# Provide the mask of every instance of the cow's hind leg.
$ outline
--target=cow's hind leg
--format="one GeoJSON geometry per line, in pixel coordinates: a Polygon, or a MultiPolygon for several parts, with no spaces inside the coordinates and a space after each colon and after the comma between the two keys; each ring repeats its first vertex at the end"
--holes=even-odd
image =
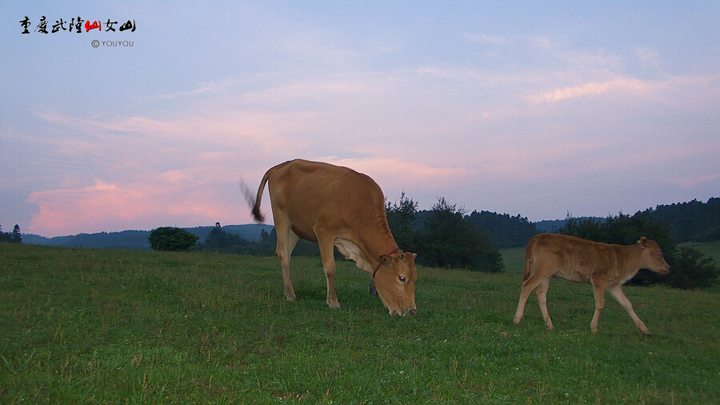
{"type": "Polygon", "coordinates": [[[340,305],[337,299],[334,287],[334,279],[336,272],[336,266],[334,258],[334,236],[331,237],[321,236],[316,228],[315,232],[318,238],[318,243],[322,261],[327,283],[327,304],[330,308],[339,309],[340,305]]]}
{"type": "Polygon", "coordinates": [[[631,303],[621,290],[621,285],[608,290],[620,304],[628,313],[636,325],[646,336],[651,334],[645,325],[636,314],[631,303]]]}
{"type": "Polygon", "coordinates": [[[297,235],[288,228],[287,221],[278,220],[281,217],[275,216],[274,212],[275,219],[275,224],[277,240],[276,251],[280,264],[282,273],[283,281],[284,295],[288,301],[295,301],[296,297],[292,284],[289,265],[292,252],[299,239],[297,235]]]}

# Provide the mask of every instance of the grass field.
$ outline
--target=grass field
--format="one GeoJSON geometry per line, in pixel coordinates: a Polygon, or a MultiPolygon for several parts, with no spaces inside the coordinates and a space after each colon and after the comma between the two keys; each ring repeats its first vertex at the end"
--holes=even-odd
{"type": "Polygon", "coordinates": [[[339,262],[336,286],[342,310],[329,310],[325,304],[325,282],[318,258],[294,258],[292,264],[297,302],[289,303],[283,299],[280,271],[276,259],[224,255],[79,249],[0,244],[0,403],[104,403],[331,403],[335,404],[578,403],[710,404],[720,402],[720,343],[720,294],[675,290],[662,287],[626,287],[626,294],[654,335],[644,338],[617,302],[609,298],[596,336],[588,329],[593,310],[592,292],[588,286],[559,282],[551,282],[548,305],[556,330],[546,331],[535,298],[531,298],[523,324],[515,326],[512,321],[520,287],[520,273],[510,268],[504,275],[421,268],[416,291],[419,316],[405,318],[389,317],[378,298],[367,294],[369,277],[349,262],[339,262]]]}
{"type": "Polygon", "coordinates": [[[678,245],[684,247],[690,247],[694,248],[698,250],[702,253],[713,258],[718,265],[720,265],[720,241],[715,241],[711,242],[704,243],[694,242],[686,242],[678,245]]]}

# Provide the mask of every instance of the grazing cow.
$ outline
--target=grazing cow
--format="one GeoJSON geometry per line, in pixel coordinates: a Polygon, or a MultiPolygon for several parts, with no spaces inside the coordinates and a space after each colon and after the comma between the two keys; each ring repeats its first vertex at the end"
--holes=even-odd
{"type": "Polygon", "coordinates": [[[646,335],[651,333],[634,311],[632,305],[621,289],[622,285],[633,277],[639,270],[644,268],[666,275],[670,268],[663,258],[662,252],[657,243],[642,236],[636,245],[624,246],[594,242],[559,234],[541,234],[533,237],[526,246],[525,267],[519,303],[514,319],[516,325],[522,320],[526,302],[533,289],[537,288],[536,293],[542,314],[548,328],[552,330],[553,325],[546,306],[546,296],[551,276],[555,276],[571,281],[592,284],[595,300],[595,311],[591,323],[591,331],[596,334],[600,315],[604,307],[604,290],[608,290],[628,313],[640,330],[646,335]]]}
{"type": "Polygon", "coordinates": [[[290,277],[289,264],[291,254],[297,242],[301,238],[318,244],[327,283],[327,304],[332,308],[340,308],[333,285],[336,268],[334,257],[334,246],[344,257],[355,261],[358,267],[372,275],[377,293],[391,315],[417,314],[413,287],[417,277],[414,254],[402,252],[398,247],[389,228],[385,212],[385,200],[381,189],[370,177],[347,168],[328,164],[297,159],[280,164],[269,169],[263,177],[256,196],[249,199],[255,219],[262,222],[264,218],[260,211],[261,198],[267,182],[277,237],[276,251],[282,271],[285,297],[292,302],[296,298],[290,277]]]}

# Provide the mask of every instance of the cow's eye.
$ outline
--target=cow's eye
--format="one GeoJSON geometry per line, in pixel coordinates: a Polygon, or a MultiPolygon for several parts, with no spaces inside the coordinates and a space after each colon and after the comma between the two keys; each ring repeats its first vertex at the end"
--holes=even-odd
{"type": "Polygon", "coordinates": [[[661,251],[657,251],[656,253],[659,257],[660,255],[661,257],[662,253],[661,251]]]}
{"type": "Polygon", "coordinates": [[[406,281],[406,277],[401,275],[398,278],[400,282],[405,283],[406,281]]]}

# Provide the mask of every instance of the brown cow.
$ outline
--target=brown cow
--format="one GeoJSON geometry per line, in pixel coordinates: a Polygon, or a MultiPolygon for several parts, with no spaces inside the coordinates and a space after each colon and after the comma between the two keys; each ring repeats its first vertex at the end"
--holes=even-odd
{"type": "Polygon", "coordinates": [[[385,200],[381,189],[370,177],[347,168],[328,164],[297,159],[280,164],[269,169],[263,177],[255,198],[250,200],[254,217],[260,222],[264,219],[260,211],[260,202],[267,181],[277,237],[276,252],[280,262],[286,299],[293,302],[296,298],[290,277],[289,264],[291,254],[299,238],[318,243],[327,283],[327,304],[332,308],[340,308],[334,288],[334,278],[336,271],[334,256],[334,246],[344,257],[355,261],[358,267],[372,274],[374,283],[378,294],[391,315],[417,314],[414,293],[414,286],[417,276],[414,260],[415,254],[403,253],[398,247],[389,228],[385,212],[385,200]]]}
{"type": "Polygon", "coordinates": [[[651,334],[634,311],[632,305],[621,289],[622,285],[633,277],[641,269],[645,268],[666,275],[670,268],[663,258],[662,252],[656,242],[643,237],[634,245],[624,246],[594,242],[559,234],[542,234],[532,237],[526,248],[524,277],[518,306],[513,323],[518,324],[522,319],[526,302],[533,289],[537,288],[536,293],[542,314],[548,328],[552,330],[553,326],[546,305],[546,296],[551,276],[555,276],[571,281],[592,284],[595,300],[595,311],[591,323],[591,331],[596,334],[600,315],[604,307],[604,290],[608,290],[629,314],[639,329],[645,334],[651,334]]]}

